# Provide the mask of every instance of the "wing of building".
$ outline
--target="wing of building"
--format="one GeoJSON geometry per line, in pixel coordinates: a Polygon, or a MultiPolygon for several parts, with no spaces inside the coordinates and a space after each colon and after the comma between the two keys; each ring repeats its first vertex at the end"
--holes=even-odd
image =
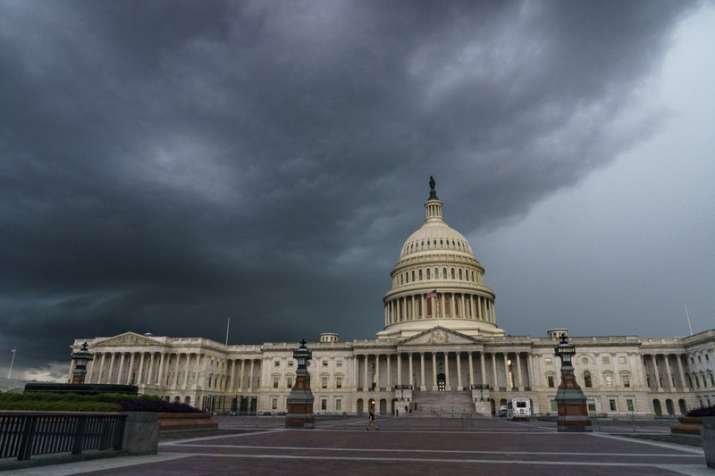
{"type": "MultiPolygon", "coordinates": [[[[485,283],[485,271],[465,237],[445,223],[442,205],[431,182],[431,192],[425,204],[426,222],[407,238],[391,274],[391,287],[384,297],[384,329],[372,340],[341,341],[337,334],[327,332],[309,346],[314,355],[309,367],[316,413],[361,413],[374,404],[379,413],[460,414],[492,414],[514,398],[530,399],[535,414],[555,413],[554,399],[560,376],[553,346],[566,329],[550,329],[544,337],[508,336],[497,324],[494,292],[485,283]]],[[[265,343],[257,345],[225,345],[208,339],[163,337],[128,332],[116,336],[74,340],[73,351],[87,341],[94,358],[88,371],[88,382],[138,384],[140,392],[186,403],[215,412],[272,414],[286,412],[286,400],[296,372],[292,354],[298,343],[265,343]]],[[[575,367],[578,380],[588,398],[589,413],[612,415],[682,414],[689,408],[715,403],[714,368],[715,330],[686,337],[647,338],[634,336],[570,337],[577,349],[575,367]]]]}

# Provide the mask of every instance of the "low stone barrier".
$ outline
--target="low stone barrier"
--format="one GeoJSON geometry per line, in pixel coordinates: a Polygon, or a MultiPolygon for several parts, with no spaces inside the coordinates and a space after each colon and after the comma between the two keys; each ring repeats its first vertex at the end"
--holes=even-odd
{"type": "Polygon", "coordinates": [[[210,415],[205,413],[159,413],[159,428],[161,431],[182,430],[203,430],[218,429],[218,423],[212,419],[210,415]]]}

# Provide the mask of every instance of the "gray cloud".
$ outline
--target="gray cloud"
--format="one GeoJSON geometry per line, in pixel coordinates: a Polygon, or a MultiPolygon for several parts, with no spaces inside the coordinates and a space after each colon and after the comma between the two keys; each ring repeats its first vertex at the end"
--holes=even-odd
{"type": "Polygon", "coordinates": [[[294,339],[331,329],[350,337],[369,337],[381,326],[381,299],[402,240],[421,222],[426,176],[436,174],[450,223],[468,233],[525,214],[536,201],[579,180],[658,128],[657,104],[645,107],[638,93],[643,81],[657,69],[671,41],[671,30],[693,5],[686,2],[416,2],[70,2],[0,1],[0,284],[0,345],[22,347],[26,366],[63,358],[73,336],[107,335],[127,330],[221,338],[226,316],[234,318],[234,342],[294,339]]]}

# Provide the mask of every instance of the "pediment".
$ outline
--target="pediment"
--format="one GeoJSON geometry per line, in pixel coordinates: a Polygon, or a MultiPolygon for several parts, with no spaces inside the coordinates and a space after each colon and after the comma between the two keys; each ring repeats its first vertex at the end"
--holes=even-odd
{"type": "Polygon", "coordinates": [[[424,345],[447,344],[473,344],[477,342],[470,337],[455,331],[450,330],[439,326],[426,330],[414,336],[408,338],[400,342],[400,345],[424,345]]]}
{"type": "Polygon", "coordinates": [[[145,336],[131,332],[127,332],[107,339],[94,344],[94,346],[152,346],[161,345],[161,343],[155,340],[145,336]]]}

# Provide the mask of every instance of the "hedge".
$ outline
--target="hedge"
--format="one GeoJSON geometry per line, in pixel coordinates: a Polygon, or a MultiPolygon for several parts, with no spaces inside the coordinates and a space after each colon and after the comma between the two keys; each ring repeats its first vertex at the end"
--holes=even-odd
{"type": "Polygon", "coordinates": [[[14,393],[0,393],[0,410],[54,411],[94,411],[103,412],[126,411],[136,411],[182,413],[195,412],[199,411],[189,405],[166,401],[154,396],[122,394],[100,394],[88,395],[65,393],[31,392],[22,394],[14,393]]]}

